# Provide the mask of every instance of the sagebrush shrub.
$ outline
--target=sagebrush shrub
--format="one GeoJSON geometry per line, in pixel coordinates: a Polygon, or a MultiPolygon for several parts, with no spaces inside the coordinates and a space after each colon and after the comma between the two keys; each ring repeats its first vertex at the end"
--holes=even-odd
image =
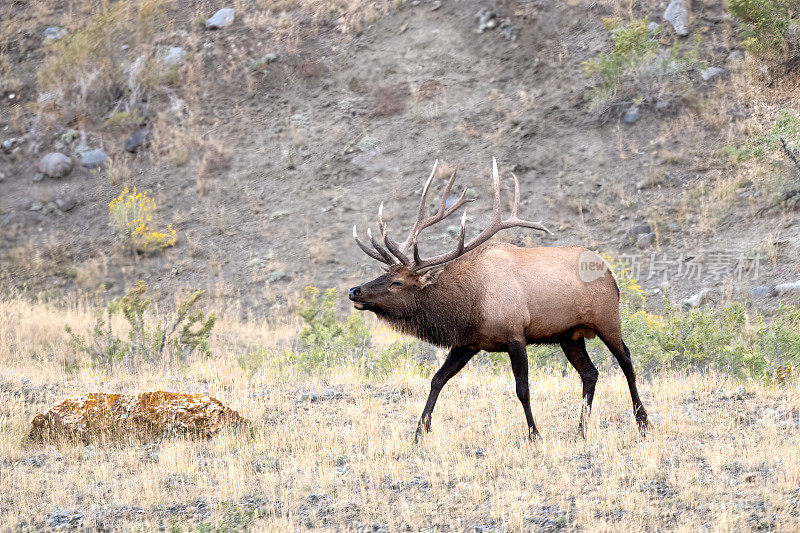
{"type": "Polygon", "coordinates": [[[147,315],[152,300],[146,297],[147,288],[144,281],[139,280],[123,297],[115,299],[97,312],[96,323],[88,340],[74,331],[68,324],[64,326],[71,339],[70,344],[77,351],[87,354],[93,363],[108,367],[123,362],[133,365],[139,360],[150,361],[161,360],[166,353],[171,360],[183,360],[196,351],[206,356],[212,355],[209,339],[216,321],[216,315],[193,309],[205,291],[198,290],[179,304],[173,317],[159,321],[147,315]],[[112,323],[117,315],[123,317],[128,326],[127,339],[115,331],[112,323]]]}
{"type": "Polygon", "coordinates": [[[792,16],[798,16],[798,4],[796,0],[729,0],[728,8],[731,14],[744,21],[744,45],[749,51],[761,55],[768,55],[781,56],[786,50],[786,35],[792,22],[792,16]]]}
{"type": "Polygon", "coordinates": [[[154,214],[157,209],[157,204],[149,195],[148,191],[138,192],[135,186],[131,191],[126,187],[120,195],[109,203],[109,217],[110,223],[124,239],[131,244],[136,251],[147,252],[157,249],[173,246],[177,240],[175,231],[170,224],[165,232],[155,231],[150,225],[154,214]]]}

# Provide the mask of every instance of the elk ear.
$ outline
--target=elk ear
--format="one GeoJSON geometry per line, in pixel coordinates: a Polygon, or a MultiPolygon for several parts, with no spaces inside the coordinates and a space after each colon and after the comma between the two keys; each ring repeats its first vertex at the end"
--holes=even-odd
{"type": "Polygon", "coordinates": [[[444,268],[443,266],[438,266],[428,270],[421,276],[419,280],[423,288],[424,287],[431,284],[436,282],[440,274],[443,272],[444,268]]]}

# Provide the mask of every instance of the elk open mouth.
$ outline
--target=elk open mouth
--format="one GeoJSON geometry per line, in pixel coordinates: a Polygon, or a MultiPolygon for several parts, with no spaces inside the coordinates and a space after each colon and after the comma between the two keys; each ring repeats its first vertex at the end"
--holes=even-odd
{"type": "Polygon", "coordinates": [[[364,301],[353,300],[353,304],[355,309],[360,310],[365,310],[367,309],[367,305],[364,301]]]}

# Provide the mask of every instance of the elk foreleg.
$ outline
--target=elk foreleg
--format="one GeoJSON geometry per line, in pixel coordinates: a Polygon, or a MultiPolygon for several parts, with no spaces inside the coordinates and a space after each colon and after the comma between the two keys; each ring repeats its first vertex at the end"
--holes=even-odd
{"type": "Polygon", "coordinates": [[[454,347],[449,352],[444,363],[432,378],[430,392],[416,431],[415,439],[417,443],[423,432],[429,432],[431,428],[431,416],[440,391],[447,382],[460,371],[478,351],[464,347],[454,347]]]}
{"type": "Polygon", "coordinates": [[[512,341],[508,343],[508,351],[516,383],[516,393],[523,407],[528,427],[528,434],[530,439],[538,438],[540,436],[534,422],[530,404],[530,397],[528,377],[528,359],[525,344],[518,341],[512,341]]]}

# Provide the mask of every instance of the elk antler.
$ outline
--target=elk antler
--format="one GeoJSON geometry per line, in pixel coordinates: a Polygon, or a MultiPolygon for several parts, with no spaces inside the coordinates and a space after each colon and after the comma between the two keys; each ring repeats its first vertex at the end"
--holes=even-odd
{"type": "Polygon", "coordinates": [[[399,244],[388,235],[388,228],[382,217],[383,203],[379,207],[378,224],[386,249],[367,231],[374,249],[369,249],[359,239],[354,225],[353,235],[360,248],[371,257],[382,262],[390,265],[399,263],[407,267],[412,274],[455,259],[484,243],[500,230],[516,227],[523,227],[541,230],[553,235],[541,222],[537,223],[520,219],[517,215],[520,197],[518,178],[513,174],[515,187],[514,200],[510,216],[504,221],[501,216],[500,180],[495,157],[493,160],[494,207],[489,226],[477,236],[465,244],[466,207],[461,219],[461,229],[458,247],[453,251],[426,259],[420,259],[417,242],[422,230],[447,218],[463,205],[474,200],[466,198],[466,187],[456,202],[448,208],[446,204],[449,193],[456,178],[456,170],[453,171],[444,190],[441,201],[435,213],[425,218],[425,201],[438,165],[438,159],[423,189],[419,205],[417,217],[405,241],[399,244]],[[413,259],[409,259],[407,255],[410,247],[413,251],[413,259]]]}

